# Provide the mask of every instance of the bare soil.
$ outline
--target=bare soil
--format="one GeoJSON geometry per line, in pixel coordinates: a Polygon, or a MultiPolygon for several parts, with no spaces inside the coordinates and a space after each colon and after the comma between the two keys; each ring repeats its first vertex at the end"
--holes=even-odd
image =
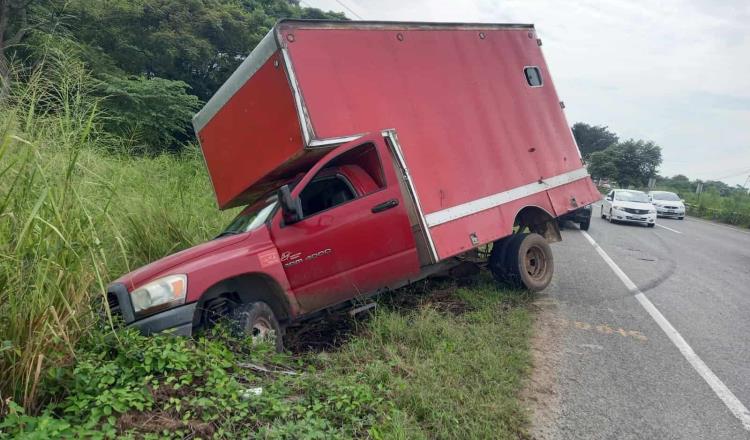
{"type": "Polygon", "coordinates": [[[560,415],[560,404],[558,370],[560,372],[562,356],[561,346],[566,329],[559,317],[558,308],[555,300],[546,295],[541,295],[530,305],[534,315],[533,335],[531,339],[531,350],[533,366],[533,370],[522,393],[521,398],[525,405],[530,410],[531,420],[530,435],[532,439],[541,440],[552,440],[558,437],[555,428],[557,419],[560,415]]]}

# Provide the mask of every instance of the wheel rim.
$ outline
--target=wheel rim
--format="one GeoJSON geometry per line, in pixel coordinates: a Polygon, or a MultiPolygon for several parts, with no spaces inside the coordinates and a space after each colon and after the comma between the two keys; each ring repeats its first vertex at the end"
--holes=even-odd
{"type": "Polygon", "coordinates": [[[525,270],[530,277],[535,280],[539,280],[545,277],[547,269],[547,261],[546,256],[543,250],[536,246],[532,246],[527,251],[524,260],[525,270]]]}
{"type": "Polygon", "coordinates": [[[253,324],[251,331],[252,339],[254,343],[262,342],[270,338],[274,330],[272,325],[267,319],[260,317],[253,324]]]}

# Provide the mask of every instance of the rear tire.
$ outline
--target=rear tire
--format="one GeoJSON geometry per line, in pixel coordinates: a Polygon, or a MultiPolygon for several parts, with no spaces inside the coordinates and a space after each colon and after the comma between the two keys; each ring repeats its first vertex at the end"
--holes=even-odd
{"type": "Polygon", "coordinates": [[[648,226],[646,227],[651,227],[651,228],[655,227],[655,223],[651,223],[646,225],[648,226]]]}
{"type": "Polygon", "coordinates": [[[259,301],[240,305],[233,310],[232,317],[237,329],[241,334],[251,337],[254,344],[267,341],[273,344],[277,352],[283,351],[283,335],[278,322],[271,308],[265,303],[259,301]]]}
{"type": "Polygon", "coordinates": [[[582,222],[579,224],[580,230],[586,231],[589,229],[590,223],[590,219],[589,219],[584,222],[582,222]]]}
{"type": "Polygon", "coordinates": [[[547,287],[551,281],[554,270],[554,261],[550,246],[543,237],[537,234],[516,234],[498,242],[493,248],[489,266],[492,273],[497,281],[515,288],[523,288],[534,293],[540,291],[547,287]]]}

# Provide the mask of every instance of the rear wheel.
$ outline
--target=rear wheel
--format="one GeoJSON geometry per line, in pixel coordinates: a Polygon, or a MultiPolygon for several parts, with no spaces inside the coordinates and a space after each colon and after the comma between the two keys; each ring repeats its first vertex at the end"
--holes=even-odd
{"type": "Polygon", "coordinates": [[[260,343],[266,341],[274,345],[275,349],[279,352],[283,351],[283,336],[278,322],[271,308],[265,302],[255,302],[240,305],[233,310],[233,320],[238,330],[246,336],[250,336],[254,343],[260,343]]]}
{"type": "Polygon", "coordinates": [[[551,281],[554,270],[554,262],[550,246],[543,237],[537,234],[516,234],[496,242],[490,257],[489,267],[496,280],[515,288],[524,288],[533,292],[541,291],[548,286],[551,281]]]}
{"type": "Polygon", "coordinates": [[[581,230],[586,231],[589,229],[590,223],[590,219],[588,219],[585,221],[580,223],[579,225],[581,230]]]}

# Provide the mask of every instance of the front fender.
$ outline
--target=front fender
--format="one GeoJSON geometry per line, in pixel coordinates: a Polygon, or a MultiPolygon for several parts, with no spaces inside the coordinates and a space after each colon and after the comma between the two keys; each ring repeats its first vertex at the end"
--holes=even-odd
{"type": "Polygon", "coordinates": [[[252,274],[262,274],[272,279],[284,292],[291,316],[296,316],[299,310],[299,306],[295,297],[291,291],[290,286],[275,246],[271,239],[268,229],[264,227],[253,231],[247,239],[179,266],[173,269],[172,273],[185,273],[188,277],[187,303],[197,302],[212,287],[223,281],[245,275],[252,274]]]}
{"type": "Polygon", "coordinates": [[[140,328],[144,333],[149,334],[169,329],[176,330],[176,333],[190,335],[196,316],[198,302],[209,289],[227,280],[250,274],[262,274],[266,279],[271,280],[280,288],[288,309],[289,317],[293,317],[299,315],[299,305],[291,290],[277,251],[267,228],[263,227],[249,233],[246,238],[195,258],[175,265],[160,273],[153,275],[152,280],[172,274],[186,274],[188,278],[186,300],[184,305],[153,314],[139,319],[135,317],[130,295],[130,290],[125,282],[114,282],[108,287],[107,298],[111,311],[122,316],[125,324],[140,328]]]}

